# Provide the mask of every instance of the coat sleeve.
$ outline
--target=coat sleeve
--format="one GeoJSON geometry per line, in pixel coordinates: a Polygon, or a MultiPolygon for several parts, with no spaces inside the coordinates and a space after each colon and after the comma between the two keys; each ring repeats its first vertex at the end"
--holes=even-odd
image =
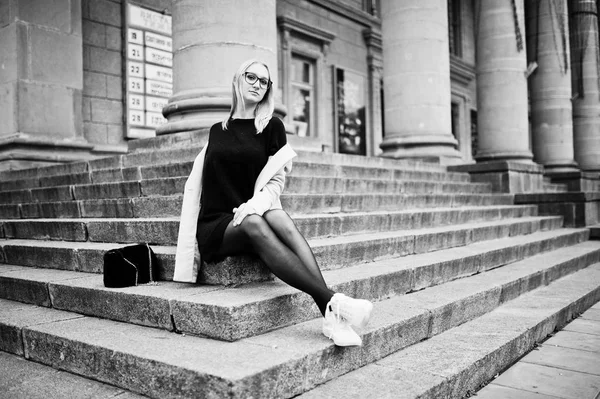
{"type": "Polygon", "coordinates": [[[286,174],[290,172],[292,167],[292,161],[290,160],[289,162],[277,171],[260,191],[256,192],[252,198],[246,203],[254,209],[255,213],[261,216],[275,204],[277,203],[285,185],[285,180],[286,174]]]}
{"type": "Polygon", "coordinates": [[[175,260],[174,281],[195,283],[197,278],[198,271],[198,267],[200,263],[199,254],[196,238],[197,222],[201,206],[202,180],[203,168],[207,145],[206,145],[195,160],[190,174],[185,185],[182,206],[175,260]]]}

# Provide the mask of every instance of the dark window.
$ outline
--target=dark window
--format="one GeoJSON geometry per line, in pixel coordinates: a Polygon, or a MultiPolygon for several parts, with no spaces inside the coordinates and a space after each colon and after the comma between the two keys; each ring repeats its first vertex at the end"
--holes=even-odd
{"type": "Polygon", "coordinates": [[[384,94],[384,90],[383,79],[381,79],[380,82],[380,91],[381,111],[381,124],[382,134],[384,138],[385,136],[385,115],[384,94]]]}
{"type": "Polygon", "coordinates": [[[459,123],[460,119],[460,115],[459,114],[460,112],[458,103],[451,103],[451,128],[453,136],[458,139],[460,131],[459,123]]]}
{"type": "Polygon", "coordinates": [[[462,37],[461,4],[461,0],[448,0],[448,26],[449,44],[450,54],[454,55],[458,57],[462,57],[462,37]]]}
{"type": "Polygon", "coordinates": [[[291,72],[291,107],[292,125],[296,134],[302,137],[314,135],[315,122],[314,118],[315,112],[315,61],[300,56],[292,55],[291,72]]]}
{"type": "Polygon", "coordinates": [[[471,142],[472,156],[474,159],[477,154],[478,141],[477,122],[477,112],[476,110],[472,110],[470,111],[471,121],[471,142]]]}
{"type": "Polygon", "coordinates": [[[379,16],[378,5],[379,7],[379,1],[377,0],[363,0],[364,8],[365,11],[370,14],[374,16],[379,16]]]}

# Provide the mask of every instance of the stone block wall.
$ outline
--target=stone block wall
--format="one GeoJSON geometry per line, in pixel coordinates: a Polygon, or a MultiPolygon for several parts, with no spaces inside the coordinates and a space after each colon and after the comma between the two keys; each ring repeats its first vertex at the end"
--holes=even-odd
{"type": "Polygon", "coordinates": [[[55,0],[51,5],[54,12],[50,14],[46,11],[48,5],[38,0],[26,2],[3,2],[0,11],[0,66],[0,118],[3,122],[0,128],[0,135],[20,135],[30,137],[50,137],[73,140],[81,135],[80,119],[77,111],[81,106],[82,73],[81,68],[81,20],[78,4],[55,0]],[[65,59],[65,53],[70,56],[65,59]]]}
{"type": "Polygon", "coordinates": [[[29,0],[25,1],[0,1],[0,121],[0,170],[17,169],[57,162],[67,162],[79,157],[91,148],[84,140],[81,114],[83,82],[81,4],[78,0],[29,0]]]}
{"type": "Polygon", "coordinates": [[[101,144],[118,144],[124,142],[123,97],[123,72],[122,37],[123,15],[121,0],[82,0],[83,50],[83,122],[84,136],[90,143],[101,144]]]}

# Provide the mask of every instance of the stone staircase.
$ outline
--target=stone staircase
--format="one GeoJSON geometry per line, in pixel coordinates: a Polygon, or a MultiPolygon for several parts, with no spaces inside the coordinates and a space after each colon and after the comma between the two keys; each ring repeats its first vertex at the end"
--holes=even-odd
{"type": "MultiPolygon", "coordinates": [[[[451,172],[436,164],[300,151],[281,201],[308,240],[330,286],[349,295],[374,300],[375,308],[371,324],[361,332],[362,348],[338,348],[321,334],[321,316],[310,298],[273,278],[261,263],[250,257],[234,257],[202,269],[199,284],[172,283],[181,195],[193,159],[203,144],[201,137],[189,135],[140,140],[132,153],[112,158],[0,174],[0,350],[155,398],[232,397],[337,397],[340,391],[352,386],[357,396],[430,397],[462,397],[512,363],[549,333],[600,300],[600,241],[591,241],[589,228],[564,228],[561,216],[539,216],[535,205],[514,205],[514,195],[492,193],[489,184],[471,183],[468,174],[451,172]],[[108,249],[136,242],[150,242],[160,261],[159,284],[117,289],[106,289],[102,283],[102,256],[108,249]],[[387,390],[381,396],[371,391],[384,382],[387,390]]],[[[548,190],[563,191],[564,187],[550,185],[548,190]]]]}

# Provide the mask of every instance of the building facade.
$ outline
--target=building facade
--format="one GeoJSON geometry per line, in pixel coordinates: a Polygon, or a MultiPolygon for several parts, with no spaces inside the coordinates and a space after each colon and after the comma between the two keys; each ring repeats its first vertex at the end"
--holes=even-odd
{"type": "Polygon", "coordinates": [[[0,143],[0,170],[22,168],[126,152],[128,141],[151,136],[198,131],[204,135],[207,128],[227,115],[230,105],[232,75],[242,61],[254,57],[269,64],[276,91],[276,112],[285,121],[290,140],[296,148],[354,154],[431,160],[449,164],[516,162],[542,165],[546,173],[600,172],[600,95],[597,6],[596,1],[568,0],[184,0],[173,2],[165,0],[0,0],[0,143]]]}

